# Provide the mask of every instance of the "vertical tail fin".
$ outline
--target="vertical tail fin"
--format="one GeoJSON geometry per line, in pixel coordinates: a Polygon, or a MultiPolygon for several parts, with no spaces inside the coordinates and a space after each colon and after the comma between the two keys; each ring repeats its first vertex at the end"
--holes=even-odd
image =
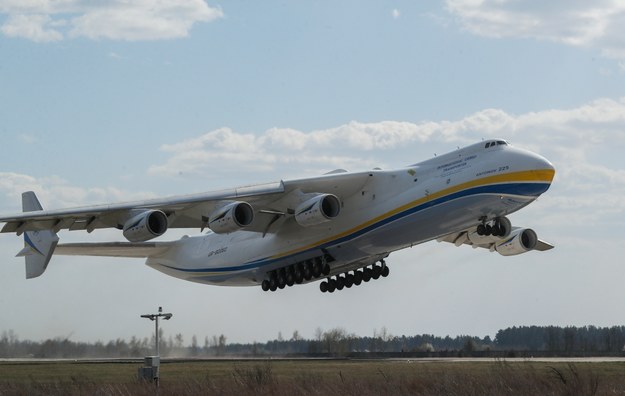
{"type": "MultiPolygon", "coordinates": [[[[59,239],[56,233],[51,230],[43,230],[39,231],[28,231],[24,232],[24,248],[16,255],[25,257],[26,271],[26,278],[28,279],[37,277],[44,273],[55,249],[58,243],[59,239]]],[[[22,193],[22,202],[23,212],[38,211],[43,209],[34,192],[30,191],[22,193]]]]}

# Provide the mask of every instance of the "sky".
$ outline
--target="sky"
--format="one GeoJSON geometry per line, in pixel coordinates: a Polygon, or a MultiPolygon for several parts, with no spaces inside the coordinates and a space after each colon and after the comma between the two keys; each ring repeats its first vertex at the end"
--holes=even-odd
{"type": "MultiPolygon", "coordinates": [[[[24,244],[13,234],[0,234],[0,332],[12,330],[22,339],[39,340],[58,337],[87,341],[150,336],[154,326],[138,316],[162,308],[175,316],[162,326],[166,334],[183,334],[185,341],[224,334],[230,342],[262,342],[297,332],[312,339],[317,329],[339,328],[366,337],[385,327],[393,336],[420,334],[494,336],[499,329],[522,325],[623,325],[625,316],[618,303],[625,300],[625,243],[625,26],[625,5],[614,1],[514,1],[510,0],[249,2],[243,1],[164,0],[156,1],[1,0],[0,9],[0,213],[21,212],[21,192],[35,190],[46,210],[189,193],[317,175],[339,168],[356,171],[405,166],[494,136],[539,153],[554,163],[557,173],[551,189],[530,206],[510,216],[513,225],[533,228],[541,238],[557,246],[553,251],[509,257],[433,241],[389,255],[390,277],[337,293],[321,294],[316,283],[266,294],[258,288],[231,288],[196,284],[169,277],[144,265],[143,260],[54,256],[44,276],[26,281],[22,258],[14,257],[24,244]]],[[[89,233],[62,231],[61,242],[124,240],[117,229],[89,233]]],[[[176,239],[200,230],[171,230],[158,240],[176,239]]]]}

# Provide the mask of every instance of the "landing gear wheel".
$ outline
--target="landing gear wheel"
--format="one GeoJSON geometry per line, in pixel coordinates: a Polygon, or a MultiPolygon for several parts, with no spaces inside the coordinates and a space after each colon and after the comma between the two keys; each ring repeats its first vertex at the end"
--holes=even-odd
{"type": "Polygon", "coordinates": [[[343,289],[345,285],[344,280],[345,279],[341,277],[337,277],[336,282],[336,288],[337,290],[341,290],[343,289]]]}
{"type": "Polygon", "coordinates": [[[384,266],[381,273],[382,277],[388,277],[388,276],[390,272],[389,268],[388,266],[384,266]]]}
{"type": "Polygon", "coordinates": [[[493,234],[493,227],[490,225],[486,225],[485,227],[486,231],[485,235],[488,236],[493,234]]]}
{"type": "Polygon", "coordinates": [[[371,270],[373,271],[372,278],[375,280],[379,279],[379,278],[381,275],[382,271],[381,267],[377,266],[373,266],[375,267],[371,270]]]}
{"type": "Polygon", "coordinates": [[[309,280],[312,279],[312,275],[313,276],[311,268],[308,266],[307,265],[304,269],[304,274],[303,272],[304,278],[305,280],[309,280]]]}
{"type": "Polygon", "coordinates": [[[354,276],[350,274],[347,274],[345,277],[345,287],[347,288],[351,288],[351,287],[354,283],[354,276]]]}
{"type": "Polygon", "coordinates": [[[324,293],[328,291],[328,283],[325,281],[324,281],[320,283],[320,290],[323,294],[324,293]]]}
{"type": "Polygon", "coordinates": [[[486,234],[486,226],[483,224],[481,224],[477,226],[477,230],[476,230],[478,235],[483,236],[486,234]]]}
{"type": "Polygon", "coordinates": [[[286,285],[290,287],[294,285],[295,281],[295,280],[293,275],[289,273],[286,277],[286,285]]]}
{"type": "Polygon", "coordinates": [[[365,268],[363,271],[363,280],[364,282],[368,282],[371,280],[372,276],[372,270],[368,268],[365,268]]]}
{"type": "Polygon", "coordinates": [[[326,263],[323,267],[322,271],[323,275],[327,276],[328,275],[330,274],[331,269],[329,265],[329,264],[326,263]]]}
{"type": "Polygon", "coordinates": [[[320,263],[315,263],[315,264],[313,267],[312,273],[315,278],[317,278],[321,276],[322,272],[322,267],[320,263]]]}
{"type": "Polygon", "coordinates": [[[304,278],[302,272],[298,269],[296,269],[294,273],[294,277],[295,283],[300,284],[302,283],[304,278]]]}
{"type": "Polygon", "coordinates": [[[357,287],[358,286],[362,283],[363,279],[363,273],[360,271],[356,271],[354,274],[354,283],[357,287]]]}
{"type": "Polygon", "coordinates": [[[267,291],[270,289],[270,282],[267,280],[263,280],[261,284],[261,286],[262,290],[266,292],[267,291]]]}

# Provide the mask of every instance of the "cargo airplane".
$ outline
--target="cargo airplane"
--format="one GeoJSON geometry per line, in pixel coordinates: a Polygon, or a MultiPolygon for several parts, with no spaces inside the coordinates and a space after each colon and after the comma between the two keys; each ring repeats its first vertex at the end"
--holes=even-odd
{"type": "Polygon", "coordinates": [[[503,140],[487,140],[400,169],[351,172],[336,170],[323,176],[242,187],[219,191],[131,202],[44,211],[33,191],[22,193],[23,213],[0,216],[1,232],[24,235],[24,247],[17,255],[25,257],[27,279],[37,277],[44,272],[53,254],[147,258],[146,264],[169,275],[193,282],[229,286],[260,286],[265,292],[319,280],[321,291],[330,293],[389,275],[385,260],[391,252],[433,240],[485,249],[507,256],[551,249],[552,245],[539,239],[533,229],[513,226],[507,216],[531,203],[549,188],[555,173],[553,165],[546,159],[532,152],[512,146],[503,140]],[[59,244],[59,230],[83,230],[89,232],[102,228],[118,228],[127,241],[117,242],[59,244]],[[149,241],[162,235],[170,228],[195,228],[203,231],[199,234],[171,241],[149,241]]]}

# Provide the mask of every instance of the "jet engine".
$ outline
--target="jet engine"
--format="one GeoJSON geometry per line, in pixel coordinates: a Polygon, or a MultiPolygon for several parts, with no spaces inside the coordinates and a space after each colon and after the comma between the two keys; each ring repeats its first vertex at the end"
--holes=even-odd
{"type": "Polygon", "coordinates": [[[168,220],[166,215],[162,211],[156,210],[145,210],[126,221],[123,227],[123,234],[126,239],[131,242],[144,242],[164,234],[168,228],[168,220]]]}
{"type": "Polygon", "coordinates": [[[340,201],[334,194],[319,194],[300,204],[295,211],[295,219],[299,225],[306,227],[317,225],[329,221],[338,216],[340,209],[340,201]]]}
{"type": "Polygon", "coordinates": [[[537,235],[534,230],[527,228],[517,228],[503,241],[495,245],[495,249],[500,255],[507,256],[515,255],[527,252],[535,248],[538,240],[537,235]]]}
{"type": "Polygon", "coordinates": [[[220,234],[233,232],[238,230],[251,224],[254,218],[254,212],[252,206],[246,202],[235,201],[223,206],[216,210],[209,216],[208,227],[214,232],[220,234]]]}

